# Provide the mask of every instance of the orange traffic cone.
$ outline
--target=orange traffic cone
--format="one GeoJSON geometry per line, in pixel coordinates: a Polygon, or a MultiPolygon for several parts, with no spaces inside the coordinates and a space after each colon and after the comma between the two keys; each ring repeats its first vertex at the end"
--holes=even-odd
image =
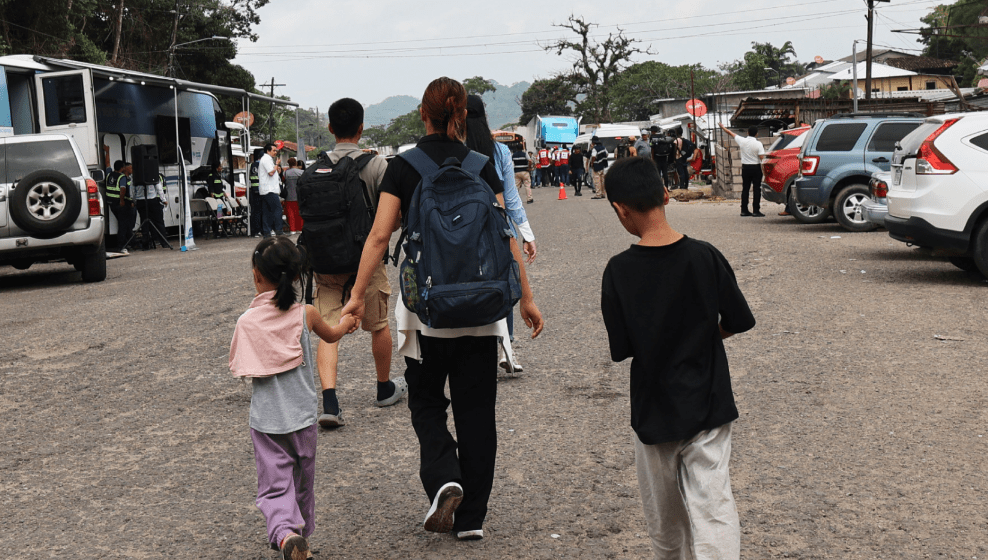
{"type": "Polygon", "coordinates": [[[566,194],[565,188],[563,182],[560,182],[560,186],[559,195],[557,200],[565,200],[568,198],[566,194]]]}

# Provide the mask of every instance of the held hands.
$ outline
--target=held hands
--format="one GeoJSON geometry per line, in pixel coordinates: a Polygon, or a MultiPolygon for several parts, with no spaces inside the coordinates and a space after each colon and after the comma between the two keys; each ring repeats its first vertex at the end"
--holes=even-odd
{"type": "Polygon", "coordinates": [[[344,327],[346,334],[350,334],[354,332],[358,328],[359,324],[359,320],[351,314],[345,314],[341,316],[339,324],[344,327]]]}
{"type": "Polygon", "coordinates": [[[351,295],[350,299],[341,311],[341,315],[346,316],[351,314],[358,324],[363,317],[365,310],[365,304],[363,298],[359,299],[351,295]]]}

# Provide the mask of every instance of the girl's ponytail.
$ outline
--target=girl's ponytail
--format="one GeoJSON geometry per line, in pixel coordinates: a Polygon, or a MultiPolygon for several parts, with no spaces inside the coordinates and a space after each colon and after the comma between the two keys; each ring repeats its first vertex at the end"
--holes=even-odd
{"type": "Polygon", "coordinates": [[[289,310],[298,299],[296,287],[302,268],[302,257],[294,243],[285,237],[264,238],[257,246],[253,254],[252,263],[262,276],[277,286],[273,299],[277,307],[283,311],[289,310]]]}

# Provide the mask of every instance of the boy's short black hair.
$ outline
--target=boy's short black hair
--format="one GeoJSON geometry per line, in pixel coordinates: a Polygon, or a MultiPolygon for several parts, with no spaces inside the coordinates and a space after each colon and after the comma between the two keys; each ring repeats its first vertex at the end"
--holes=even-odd
{"type": "Polygon", "coordinates": [[[750,137],[755,137],[757,136],[758,128],[754,126],[752,126],[747,129],[748,135],[750,137]]]}
{"type": "Polygon", "coordinates": [[[333,103],[330,107],[328,112],[329,122],[333,128],[334,134],[337,138],[342,138],[346,139],[354,137],[363,123],[364,115],[364,110],[361,104],[352,98],[342,98],[333,103]]]}
{"type": "Polygon", "coordinates": [[[114,162],[113,169],[114,171],[118,172],[126,166],[126,162],[122,160],[117,160],[114,162]]]}
{"type": "Polygon", "coordinates": [[[618,160],[610,169],[607,174],[607,185],[606,194],[609,202],[622,203],[639,212],[645,212],[664,205],[664,190],[657,167],[650,159],[629,157],[618,160]]]}

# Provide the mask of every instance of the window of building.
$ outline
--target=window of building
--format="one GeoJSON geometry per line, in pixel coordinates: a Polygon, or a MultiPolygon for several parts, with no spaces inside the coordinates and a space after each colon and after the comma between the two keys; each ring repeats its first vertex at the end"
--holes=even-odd
{"type": "Polygon", "coordinates": [[[926,90],[932,90],[937,89],[935,81],[927,81],[925,85],[926,86],[926,90]]]}

